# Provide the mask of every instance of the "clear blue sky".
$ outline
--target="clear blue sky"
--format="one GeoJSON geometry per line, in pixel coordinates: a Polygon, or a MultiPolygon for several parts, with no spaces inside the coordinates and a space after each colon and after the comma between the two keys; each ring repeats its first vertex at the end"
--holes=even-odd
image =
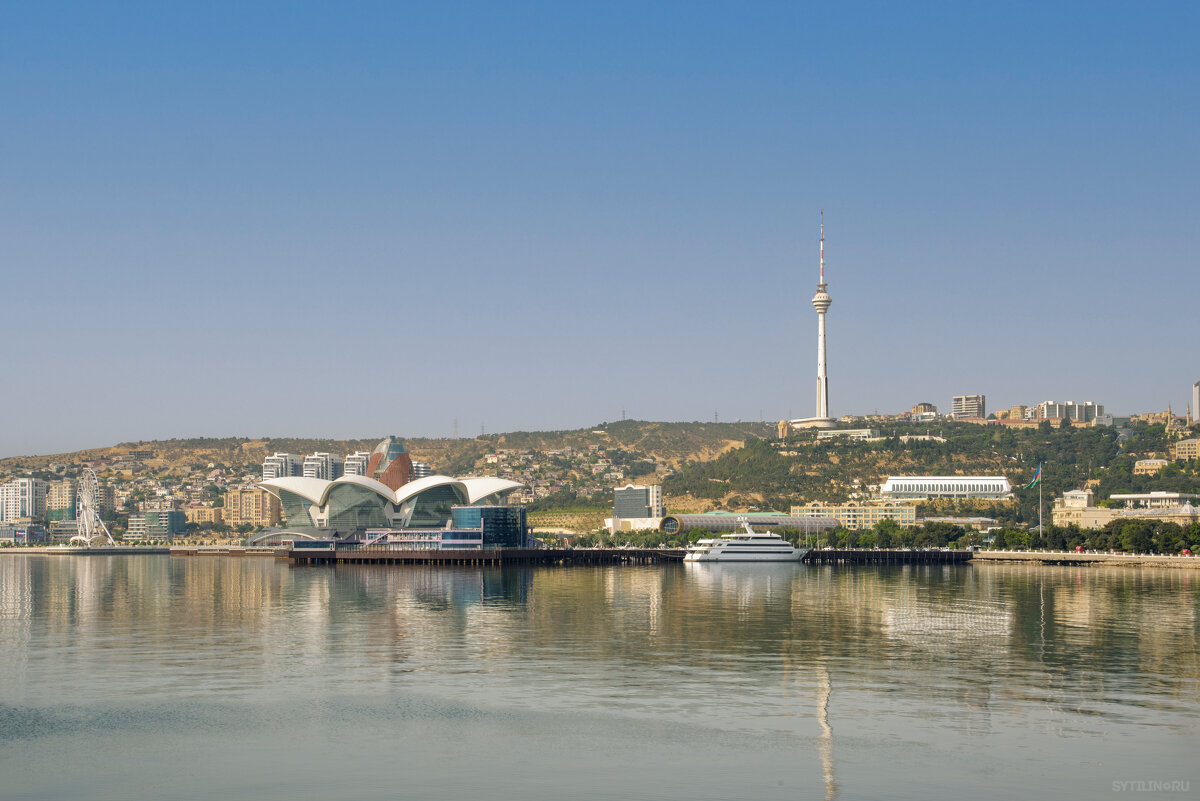
{"type": "Polygon", "coordinates": [[[951,394],[985,392],[991,407],[1053,399],[1096,400],[1117,414],[1184,406],[1199,374],[1195,289],[1200,248],[1200,6],[1193,3],[335,3],[45,3],[0,6],[0,267],[3,271],[4,390],[0,455],[49,452],[171,436],[410,436],[509,430],[578,427],[615,419],[769,419],[813,414],[817,213],[826,209],[831,407],[835,414],[902,410],[923,399],[947,408],[951,394]]]}

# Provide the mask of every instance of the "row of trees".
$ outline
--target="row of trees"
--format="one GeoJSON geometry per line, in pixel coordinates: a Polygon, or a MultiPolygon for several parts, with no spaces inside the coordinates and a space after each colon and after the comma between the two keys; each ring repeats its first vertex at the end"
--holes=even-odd
{"type": "Polygon", "coordinates": [[[1017,550],[1073,550],[1080,546],[1090,550],[1139,553],[1177,554],[1187,549],[1195,553],[1200,552],[1200,522],[1184,527],[1172,522],[1140,519],[1136,520],[1113,520],[1102,529],[1086,530],[1074,525],[1065,527],[1047,526],[1044,532],[1006,528],[996,534],[992,547],[1017,550]]]}
{"type": "MultiPolygon", "coordinates": [[[[893,520],[883,520],[870,529],[852,530],[840,527],[809,538],[800,530],[777,528],[776,532],[795,545],[846,548],[963,548],[987,544],[995,549],[1069,551],[1081,546],[1089,550],[1177,554],[1187,549],[1200,554],[1200,522],[1184,527],[1174,523],[1151,520],[1113,521],[1101,530],[1084,530],[1076,526],[1047,526],[1044,532],[1022,528],[1008,527],[985,537],[977,531],[948,523],[929,523],[905,529],[893,520]]],[[[700,539],[716,536],[712,531],[693,529],[669,535],[657,530],[609,533],[604,531],[582,535],[575,540],[579,547],[665,547],[682,548],[700,539]]]]}

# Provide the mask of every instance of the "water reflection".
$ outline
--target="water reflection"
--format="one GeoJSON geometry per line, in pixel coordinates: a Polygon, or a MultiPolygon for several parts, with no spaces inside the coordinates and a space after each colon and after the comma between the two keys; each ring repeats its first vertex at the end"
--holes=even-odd
{"type": "Polygon", "coordinates": [[[836,781],[834,775],[833,752],[833,729],[829,722],[829,704],[832,688],[829,673],[823,666],[818,666],[817,671],[818,680],[817,715],[821,732],[818,742],[818,751],[821,763],[825,786],[825,801],[832,801],[837,795],[836,781]]]}
{"type": "MultiPolygon", "coordinates": [[[[1144,759],[1175,758],[1169,743],[1194,734],[1200,678],[1197,577],[1190,571],[1004,566],[956,567],[922,566],[853,568],[780,564],[501,569],[354,566],[299,568],[261,558],[51,557],[2,555],[0,561],[1,704],[18,711],[61,710],[66,686],[73,707],[109,704],[280,703],[304,720],[310,700],[338,692],[363,692],[386,710],[420,696],[423,709],[453,709],[452,718],[502,711],[531,738],[529,715],[563,715],[563,721],[588,721],[588,734],[570,733],[544,747],[610,752],[618,747],[596,734],[609,725],[641,731],[656,758],[707,764],[694,752],[709,741],[735,749],[763,749],[765,776],[787,790],[822,787],[826,798],[862,795],[873,774],[863,745],[890,748],[891,757],[923,766],[949,749],[970,766],[1038,736],[1081,739],[1102,752],[1117,734],[1152,743],[1144,759]]],[[[42,737],[34,724],[21,736],[42,737]]]]}

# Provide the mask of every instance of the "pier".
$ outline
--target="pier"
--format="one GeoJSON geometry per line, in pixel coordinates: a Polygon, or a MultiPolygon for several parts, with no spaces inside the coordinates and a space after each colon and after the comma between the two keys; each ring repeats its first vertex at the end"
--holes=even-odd
{"type": "Polygon", "coordinates": [[[918,549],[813,549],[804,557],[807,563],[822,564],[967,564],[973,556],[972,552],[963,550],[918,549]]]}
{"type": "Polygon", "coordinates": [[[369,564],[376,565],[565,565],[591,565],[646,564],[683,561],[683,549],[630,548],[538,548],[430,549],[356,548],[304,547],[304,543],[296,543],[289,547],[278,548],[275,552],[276,558],[284,558],[297,565],[369,564]]]}

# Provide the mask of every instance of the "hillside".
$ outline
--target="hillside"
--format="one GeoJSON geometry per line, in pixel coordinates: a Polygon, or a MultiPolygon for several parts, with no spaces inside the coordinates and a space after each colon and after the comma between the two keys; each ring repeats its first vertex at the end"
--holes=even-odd
{"type": "MultiPolygon", "coordinates": [[[[584,429],[562,431],[514,432],[459,439],[407,438],[405,444],[413,458],[430,464],[434,471],[453,475],[471,473],[479,469],[485,453],[501,450],[522,451],[610,449],[627,452],[627,460],[650,460],[671,468],[692,461],[704,461],[742,445],[746,437],[765,437],[771,427],[760,423],[671,423],[623,421],[584,429]]],[[[137,461],[155,473],[187,474],[212,466],[237,472],[255,473],[265,457],[276,452],[306,454],[321,451],[343,454],[374,448],[382,436],[343,440],[307,438],[199,438],[128,442],[109,447],[66,453],[0,458],[0,474],[48,471],[52,465],[77,465],[102,459],[137,461]]]]}
{"type": "MultiPolygon", "coordinates": [[[[728,452],[710,461],[688,465],[664,481],[664,493],[668,498],[706,499],[719,508],[746,508],[752,505],[781,509],[802,501],[844,501],[881,483],[888,475],[1005,475],[1018,488],[1031,480],[1039,464],[1043,465],[1043,497],[1048,498],[1092,483],[1106,498],[1108,493],[1168,489],[1189,492],[1200,492],[1200,475],[1193,466],[1170,466],[1158,476],[1132,476],[1134,460],[1165,453],[1169,439],[1160,426],[1144,427],[1119,444],[1119,433],[1111,428],[1049,427],[1013,430],[950,421],[927,425],[891,424],[880,428],[881,441],[863,442],[837,439],[818,441],[810,431],[784,441],[750,440],[744,449],[728,452]],[[940,439],[902,441],[901,437],[915,435],[940,439]]],[[[997,510],[996,504],[958,504],[960,512],[980,511],[1019,521],[1036,520],[1037,490],[1018,491],[1016,501],[997,510]]]]}

